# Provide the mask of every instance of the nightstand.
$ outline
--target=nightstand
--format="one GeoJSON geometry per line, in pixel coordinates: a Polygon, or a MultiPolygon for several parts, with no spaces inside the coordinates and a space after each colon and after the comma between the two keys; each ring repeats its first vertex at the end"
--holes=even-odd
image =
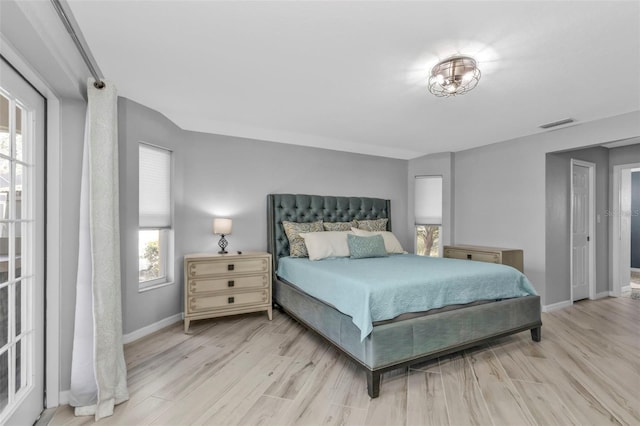
{"type": "Polygon", "coordinates": [[[237,254],[192,254],[184,257],[184,331],[188,332],[190,321],[260,311],[267,311],[269,320],[272,320],[271,275],[271,254],[262,252],[237,254]]]}
{"type": "Polygon", "coordinates": [[[444,246],[444,257],[449,258],[462,259],[502,264],[513,267],[523,273],[523,251],[520,249],[512,249],[466,245],[457,245],[455,246],[444,246]]]}

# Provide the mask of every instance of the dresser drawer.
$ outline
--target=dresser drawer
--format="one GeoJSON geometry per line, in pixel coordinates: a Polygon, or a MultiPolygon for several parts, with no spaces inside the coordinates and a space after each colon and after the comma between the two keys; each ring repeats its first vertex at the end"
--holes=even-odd
{"type": "Polygon", "coordinates": [[[189,312],[208,311],[206,310],[240,307],[248,305],[267,304],[269,300],[269,290],[260,290],[258,291],[254,291],[238,293],[219,294],[217,295],[193,297],[189,298],[189,312]]]}
{"type": "Polygon", "coordinates": [[[236,274],[268,272],[269,268],[269,263],[267,259],[262,258],[260,259],[236,259],[222,260],[213,262],[209,261],[193,261],[189,263],[187,274],[191,278],[232,273],[236,274]]]}
{"type": "Polygon", "coordinates": [[[188,282],[188,290],[189,294],[199,294],[223,290],[234,289],[257,288],[267,288],[270,281],[270,278],[268,274],[260,274],[262,275],[238,276],[230,276],[218,278],[213,278],[191,279],[188,282]]]}
{"type": "Polygon", "coordinates": [[[462,250],[452,249],[446,249],[445,252],[445,257],[457,259],[462,259],[478,261],[492,263],[501,263],[501,257],[499,253],[462,250]]]}
{"type": "Polygon", "coordinates": [[[461,259],[467,259],[467,253],[468,252],[459,250],[451,249],[445,249],[444,252],[444,256],[442,256],[446,258],[461,259]]]}
{"type": "Polygon", "coordinates": [[[511,266],[523,273],[523,251],[520,249],[510,249],[493,247],[473,246],[457,245],[459,246],[444,246],[444,257],[447,258],[461,259],[477,261],[500,264],[511,266]]]}

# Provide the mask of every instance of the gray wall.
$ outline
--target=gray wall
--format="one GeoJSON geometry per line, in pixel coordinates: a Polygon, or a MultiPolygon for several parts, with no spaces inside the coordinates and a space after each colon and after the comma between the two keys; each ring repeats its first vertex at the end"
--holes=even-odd
{"type": "Polygon", "coordinates": [[[188,151],[185,155],[189,166],[185,168],[185,200],[190,200],[185,212],[188,222],[185,231],[185,248],[187,252],[217,249],[217,238],[211,234],[212,218],[216,216],[228,216],[233,218],[233,233],[228,238],[230,250],[266,250],[266,196],[270,193],[302,193],[326,195],[363,196],[386,198],[391,199],[391,213],[394,230],[404,247],[410,246],[407,230],[406,189],[407,161],[364,155],[208,134],[190,132],[188,136],[188,151]]]}
{"type": "Polygon", "coordinates": [[[407,222],[407,161],[216,135],[199,133],[180,130],[161,114],[122,97],[119,102],[121,185],[121,209],[124,333],[129,333],[182,312],[182,258],[186,253],[218,251],[218,237],[212,235],[212,220],[215,215],[233,218],[233,233],[227,237],[230,251],[266,250],[266,196],[270,193],[307,193],[311,194],[379,197],[391,199],[393,228],[404,247],[410,247],[407,222]],[[138,292],[137,247],[138,205],[138,144],[140,140],[173,150],[175,197],[174,227],[176,284],[144,292],[138,292]]]}
{"type": "Polygon", "coordinates": [[[454,209],[453,198],[454,188],[455,154],[448,152],[446,153],[432,154],[409,160],[408,169],[407,189],[408,201],[408,221],[409,233],[412,241],[410,246],[404,248],[410,251],[408,247],[412,247],[415,253],[415,212],[414,208],[415,204],[415,176],[441,175],[443,178],[443,202],[442,245],[449,245],[454,239],[455,232],[454,223],[454,209]]]}
{"type": "Polygon", "coordinates": [[[541,296],[545,305],[554,303],[555,299],[546,299],[546,224],[546,153],[598,144],[640,135],[640,110],[630,113],[529,136],[474,149],[456,152],[455,157],[454,225],[455,229],[455,243],[463,243],[523,248],[525,272],[541,296]]]}
{"type": "Polygon", "coordinates": [[[596,233],[595,237],[596,261],[596,294],[608,291],[609,264],[608,260],[609,244],[608,222],[607,217],[604,213],[607,207],[609,190],[609,149],[601,147],[546,154],[546,268],[545,272],[546,284],[546,305],[570,300],[570,257],[571,171],[570,160],[575,159],[596,163],[596,216],[595,221],[596,233]]]}
{"type": "Polygon", "coordinates": [[[640,136],[630,141],[635,143],[625,146],[611,149],[610,152],[609,158],[611,173],[613,172],[613,167],[617,165],[640,163],[640,136]]]}
{"type": "Polygon", "coordinates": [[[60,347],[60,390],[66,390],[70,388],[71,363],[74,326],[74,321],[79,233],[80,186],[81,182],[85,116],[86,112],[86,103],[81,100],[61,99],[61,131],[60,180],[61,194],[60,207],[61,211],[60,220],[60,233],[62,237],[59,243],[60,251],[60,333],[59,337],[60,347]]]}
{"type": "Polygon", "coordinates": [[[183,176],[185,148],[184,131],[175,125],[162,114],[124,98],[118,99],[120,198],[121,263],[123,309],[123,333],[127,334],[182,312],[180,301],[182,296],[180,260],[177,255],[182,253],[183,233],[183,176]],[[138,291],[138,150],[140,142],[146,142],[173,151],[174,217],[174,236],[176,257],[174,261],[174,284],[142,292],[138,291]]]}

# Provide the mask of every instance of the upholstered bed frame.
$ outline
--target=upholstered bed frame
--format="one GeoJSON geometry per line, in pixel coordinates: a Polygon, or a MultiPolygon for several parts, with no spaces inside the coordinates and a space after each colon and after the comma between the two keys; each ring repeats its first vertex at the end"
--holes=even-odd
{"type": "Polygon", "coordinates": [[[486,303],[374,326],[373,331],[364,341],[360,341],[360,331],[353,323],[351,318],[278,277],[277,270],[279,257],[289,256],[289,244],[282,225],[282,221],[309,222],[320,220],[327,222],[339,222],[368,219],[389,218],[387,230],[391,230],[390,201],[376,198],[324,196],[295,194],[269,194],[268,199],[268,249],[273,259],[273,300],[275,305],[283,310],[299,322],[322,336],[347,356],[363,367],[367,373],[367,386],[370,397],[374,398],[379,395],[381,374],[386,371],[411,365],[481,344],[496,338],[530,330],[533,341],[540,341],[541,333],[540,296],[529,296],[486,303]]]}

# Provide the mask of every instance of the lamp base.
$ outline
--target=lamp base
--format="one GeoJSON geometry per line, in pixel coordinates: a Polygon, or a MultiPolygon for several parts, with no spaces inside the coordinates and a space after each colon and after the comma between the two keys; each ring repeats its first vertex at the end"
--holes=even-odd
{"type": "Polygon", "coordinates": [[[221,249],[218,253],[219,254],[226,254],[229,253],[225,250],[228,244],[227,240],[225,239],[224,235],[221,235],[221,237],[218,243],[218,244],[221,249]]]}

